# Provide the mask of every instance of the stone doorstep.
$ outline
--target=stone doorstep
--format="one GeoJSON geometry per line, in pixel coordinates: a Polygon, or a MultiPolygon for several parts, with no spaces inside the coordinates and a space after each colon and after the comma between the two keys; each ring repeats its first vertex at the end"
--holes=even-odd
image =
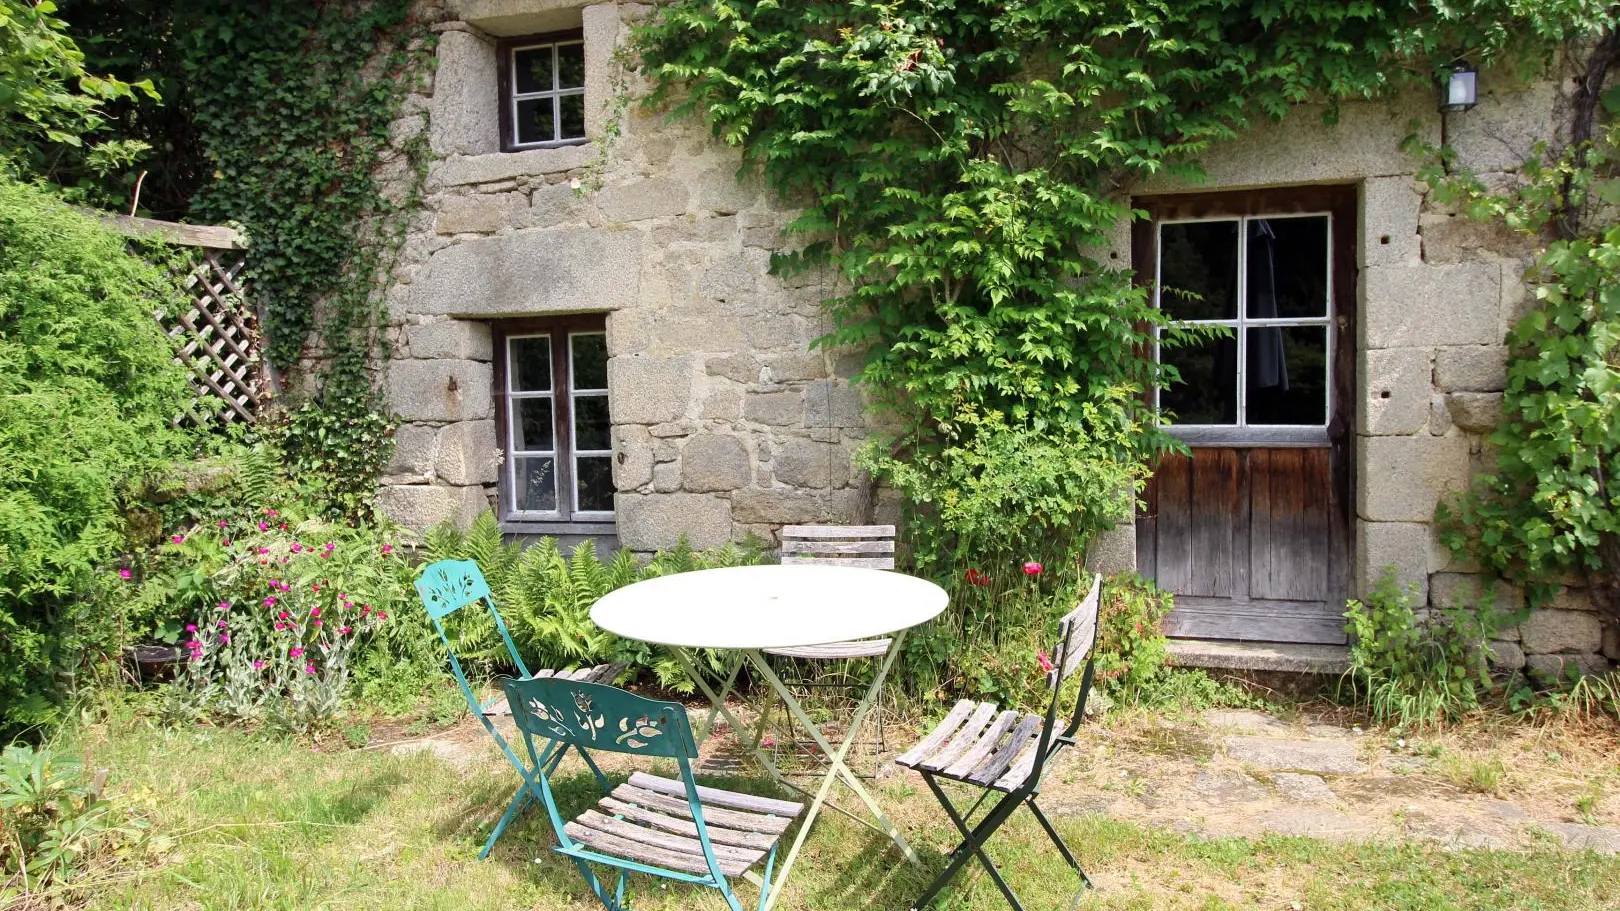
{"type": "Polygon", "coordinates": [[[1347,646],[1293,643],[1249,642],[1195,639],[1170,639],[1167,646],[1170,663],[1176,666],[1325,674],[1343,674],[1349,667],[1349,650],[1347,646]]]}

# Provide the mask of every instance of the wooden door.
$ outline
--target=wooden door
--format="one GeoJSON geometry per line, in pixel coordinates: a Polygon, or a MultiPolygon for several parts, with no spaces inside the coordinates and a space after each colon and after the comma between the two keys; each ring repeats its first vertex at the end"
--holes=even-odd
{"type": "Polygon", "coordinates": [[[1137,226],[1134,245],[1137,273],[1150,281],[1159,306],[1188,323],[1222,327],[1223,335],[1193,346],[1163,348],[1158,356],[1183,378],[1158,397],[1173,432],[1190,448],[1190,455],[1168,455],[1156,466],[1137,525],[1139,570],[1176,595],[1176,608],[1166,622],[1167,634],[1177,637],[1327,643],[1345,643],[1342,614],[1350,578],[1350,440],[1353,369],[1355,189],[1316,187],[1237,194],[1204,194],[1135,200],[1153,218],[1137,226]]]}

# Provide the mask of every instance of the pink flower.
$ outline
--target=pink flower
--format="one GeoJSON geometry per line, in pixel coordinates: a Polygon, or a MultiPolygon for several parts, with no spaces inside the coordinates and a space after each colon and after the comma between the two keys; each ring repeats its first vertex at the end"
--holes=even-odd
{"type": "Polygon", "coordinates": [[[285,523],[281,523],[276,527],[280,530],[285,530],[289,527],[285,523]]]}
{"type": "Polygon", "coordinates": [[[271,508],[266,508],[263,513],[268,516],[273,517],[278,515],[277,511],[271,508]]]}
{"type": "Polygon", "coordinates": [[[232,606],[232,602],[228,600],[218,602],[217,607],[220,610],[230,610],[232,606]]]}
{"type": "Polygon", "coordinates": [[[338,632],[342,635],[346,635],[352,633],[352,628],[348,626],[344,626],[339,628],[338,632]]]}
{"type": "Polygon", "coordinates": [[[219,638],[220,644],[227,644],[230,642],[230,638],[228,634],[220,634],[219,638]]]}
{"type": "Polygon", "coordinates": [[[265,607],[273,607],[277,603],[277,599],[274,595],[265,597],[263,602],[265,607]]]}
{"type": "Polygon", "coordinates": [[[313,626],[318,628],[323,625],[323,621],[319,619],[315,619],[313,622],[313,626]]]}
{"type": "Polygon", "coordinates": [[[264,521],[260,521],[257,525],[258,529],[262,532],[268,531],[270,527],[269,523],[264,521]]]}
{"type": "Polygon", "coordinates": [[[310,609],[310,616],[315,617],[320,616],[320,608],[317,606],[310,609]]]}
{"type": "Polygon", "coordinates": [[[220,529],[227,528],[229,523],[225,520],[219,520],[217,524],[220,529]]]}
{"type": "Polygon", "coordinates": [[[324,549],[329,552],[335,549],[335,543],[329,541],[324,544],[324,549]]]}
{"type": "Polygon", "coordinates": [[[314,675],[316,672],[315,664],[311,663],[307,664],[304,670],[307,675],[314,675]]]}
{"type": "Polygon", "coordinates": [[[384,544],[381,549],[382,554],[386,555],[391,553],[393,546],[390,544],[384,544]]]}
{"type": "Polygon", "coordinates": [[[178,534],[171,537],[172,543],[177,544],[181,544],[185,540],[184,535],[178,534]]]}
{"type": "Polygon", "coordinates": [[[224,628],[228,627],[227,621],[223,620],[219,620],[216,624],[218,628],[224,628]]]}
{"type": "Polygon", "coordinates": [[[185,631],[190,632],[194,632],[197,630],[197,626],[194,624],[187,624],[185,627],[185,631]]]}
{"type": "Polygon", "coordinates": [[[260,670],[264,668],[265,662],[261,660],[255,660],[252,664],[253,669],[260,670]]]}
{"type": "Polygon", "coordinates": [[[269,553],[269,549],[265,547],[259,547],[256,552],[261,556],[269,553]]]}
{"type": "Polygon", "coordinates": [[[374,612],[376,618],[380,620],[386,620],[388,616],[386,613],[379,610],[374,612]]]}
{"type": "Polygon", "coordinates": [[[133,572],[127,568],[118,570],[118,575],[121,579],[126,580],[132,579],[133,572]]]}
{"type": "Polygon", "coordinates": [[[1045,672],[1051,672],[1055,667],[1043,649],[1038,651],[1036,658],[1041,668],[1045,672]]]}
{"type": "Polygon", "coordinates": [[[304,649],[301,647],[294,647],[289,650],[289,657],[297,658],[304,654],[304,649]]]}
{"type": "Polygon", "coordinates": [[[288,620],[290,617],[289,613],[285,610],[278,612],[278,619],[284,620],[288,620]]]}
{"type": "Polygon", "coordinates": [[[277,622],[274,627],[276,631],[283,631],[289,628],[287,623],[281,622],[277,622]]]}
{"type": "Polygon", "coordinates": [[[289,549],[293,553],[298,553],[302,551],[302,546],[296,542],[291,544],[289,549]]]}
{"type": "Polygon", "coordinates": [[[223,547],[232,547],[232,541],[228,539],[221,541],[223,547]]]}
{"type": "Polygon", "coordinates": [[[1036,576],[1042,573],[1043,569],[1042,565],[1038,562],[1030,561],[1023,564],[1023,571],[1026,576],[1036,576]]]}
{"type": "Polygon", "coordinates": [[[203,647],[200,641],[190,640],[183,644],[194,652],[199,650],[203,647]]]}

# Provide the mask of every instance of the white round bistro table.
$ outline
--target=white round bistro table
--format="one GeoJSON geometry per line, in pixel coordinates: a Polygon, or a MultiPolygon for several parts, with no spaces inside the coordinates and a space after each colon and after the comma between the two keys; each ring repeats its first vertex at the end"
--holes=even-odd
{"type": "MultiPolygon", "coordinates": [[[[917,856],[844,760],[903,643],[906,631],[939,615],[949,603],[946,591],[931,582],[891,571],[831,565],[792,564],[733,567],[674,574],[639,582],[606,595],[591,608],[591,619],[600,627],[623,637],[668,646],[713,707],[709,718],[722,714],[735,733],[748,730],[724,704],[744,660],[751,665],[781,698],[793,716],[830,760],[830,767],[815,794],[765,907],[774,905],[802,845],[823,804],[845,812],[827,801],[834,780],[842,780],[859,797],[878,824],[874,827],[892,839],[908,860],[918,863],[917,856]],[[886,635],[894,637],[864,698],[858,706],[841,746],[834,748],[766,661],[761,650],[826,644],[886,635]],[[688,651],[699,647],[737,651],[719,693],[701,674],[688,651]]],[[[786,779],[757,742],[751,744],[754,756],[776,781],[792,790],[810,794],[786,779]]]]}

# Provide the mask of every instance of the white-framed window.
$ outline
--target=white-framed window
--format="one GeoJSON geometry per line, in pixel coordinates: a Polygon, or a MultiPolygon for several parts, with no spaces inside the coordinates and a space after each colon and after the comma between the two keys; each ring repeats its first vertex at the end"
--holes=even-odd
{"type": "Polygon", "coordinates": [[[1181,323],[1226,327],[1229,333],[1201,344],[1166,348],[1155,342],[1156,357],[1179,370],[1181,381],[1158,393],[1158,406],[1171,414],[1178,429],[1220,428],[1325,429],[1332,416],[1334,332],[1333,308],[1333,222],[1327,211],[1284,214],[1163,220],[1155,223],[1154,304],[1181,323]]]}
{"type": "Polygon", "coordinates": [[[503,146],[508,151],[585,142],[585,62],[584,45],[580,32],[573,31],[505,41],[500,44],[503,146]]]}
{"type": "Polygon", "coordinates": [[[614,519],[611,422],[607,385],[607,351],[605,330],[600,317],[514,323],[500,328],[496,388],[500,411],[500,434],[505,456],[500,483],[501,519],[508,523],[605,523],[614,519]]]}

